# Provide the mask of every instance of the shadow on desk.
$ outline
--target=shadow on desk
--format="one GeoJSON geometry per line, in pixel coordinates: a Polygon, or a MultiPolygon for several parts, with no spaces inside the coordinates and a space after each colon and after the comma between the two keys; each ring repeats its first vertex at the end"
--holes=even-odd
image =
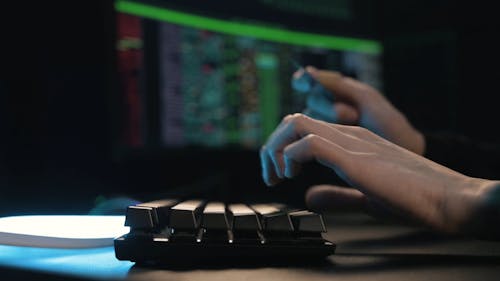
{"type": "Polygon", "coordinates": [[[386,235],[382,237],[358,238],[342,242],[342,247],[352,249],[370,249],[380,247],[389,248],[424,246],[438,245],[443,243],[458,242],[464,239],[462,237],[446,235],[426,230],[410,230],[412,231],[390,235],[386,235]]]}
{"type": "Polygon", "coordinates": [[[137,264],[131,267],[129,273],[132,273],[144,270],[158,269],[165,270],[183,271],[200,270],[212,270],[235,269],[247,269],[270,268],[268,267],[277,268],[287,268],[291,267],[298,268],[329,268],[335,265],[329,258],[313,259],[303,259],[299,258],[293,259],[289,258],[285,261],[281,260],[271,260],[267,259],[263,260],[247,259],[242,258],[227,260],[219,260],[215,253],[214,256],[210,261],[202,261],[194,262],[191,264],[186,264],[185,262],[179,263],[161,263],[149,264],[145,263],[137,264]]]}
{"type": "Polygon", "coordinates": [[[328,258],[316,261],[297,261],[288,263],[278,262],[271,262],[261,263],[253,261],[249,262],[219,263],[211,263],[192,265],[168,264],[158,265],[135,265],[130,268],[129,273],[131,274],[147,270],[156,269],[179,271],[204,270],[239,269],[276,268],[288,268],[303,269],[319,271],[334,271],[338,273],[363,272],[387,270],[417,268],[442,267],[466,265],[500,265],[500,256],[451,255],[436,254],[359,254],[337,254],[333,257],[328,258]],[[335,262],[338,258],[341,262],[335,262]]]}
{"type": "MultiPolygon", "coordinates": [[[[350,233],[340,233],[337,253],[324,259],[310,260],[299,259],[286,261],[247,261],[243,260],[223,261],[216,261],[186,265],[165,264],[159,265],[136,264],[130,268],[129,275],[134,275],[153,270],[163,270],[179,272],[188,272],[193,270],[216,271],[231,269],[292,269],[296,271],[304,271],[329,274],[355,274],[389,272],[405,270],[416,271],[423,269],[430,270],[500,266],[500,246],[499,242],[477,241],[471,241],[458,237],[451,237],[424,230],[401,231],[397,234],[384,232],[382,236],[376,236],[376,230],[369,226],[375,232],[374,237],[361,239],[357,237],[348,235],[350,233]],[[341,235],[350,236],[352,239],[346,239],[341,235]]],[[[500,267],[495,270],[500,273],[500,267]]],[[[391,233],[395,229],[391,227],[391,233]]]]}
{"type": "Polygon", "coordinates": [[[464,255],[429,254],[364,254],[359,253],[355,254],[337,254],[335,259],[338,262],[333,262],[332,270],[338,273],[344,273],[376,272],[408,269],[429,268],[440,268],[463,266],[472,266],[479,265],[483,266],[500,265],[500,256],[486,256],[464,255]]]}

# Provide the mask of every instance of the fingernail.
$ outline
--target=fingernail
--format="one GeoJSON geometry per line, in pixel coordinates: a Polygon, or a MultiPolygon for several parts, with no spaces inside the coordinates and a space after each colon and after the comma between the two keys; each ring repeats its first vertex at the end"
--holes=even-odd
{"type": "Polygon", "coordinates": [[[269,179],[268,179],[264,180],[264,181],[267,187],[272,187],[276,184],[274,182],[269,179]]]}
{"type": "Polygon", "coordinates": [[[306,71],[312,75],[313,76],[315,76],[316,75],[318,70],[313,66],[307,66],[306,69],[306,71]]]}
{"type": "Polygon", "coordinates": [[[303,74],[304,70],[304,68],[303,70],[302,68],[298,70],[293,73],[292,77],[295,79],[297,79],[303,74]]]}

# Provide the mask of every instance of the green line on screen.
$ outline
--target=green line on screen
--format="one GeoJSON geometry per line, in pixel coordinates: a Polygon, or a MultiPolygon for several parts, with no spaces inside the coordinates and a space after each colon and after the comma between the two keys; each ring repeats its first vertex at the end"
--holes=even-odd
{"type": "Polygon", "coordinates": [[[338,50],[343,50],[360,52],[374,54],[380,54],[382,51],[382,46],[379,41],[317,34],[294,31],[233,21],[216,19],[172,10],[166,8],[123,0],[116,0],[115,7],[117,11],[143,17],[206,30],[233,35],[253,37],[259,39],[276,42],[338,50]]]}
{"type": "Polygon", "coordinates": [[[280,101],[280,93],[281,91],[279,86],[275,81],[279,81],[278,59],[274,54],[268,53],[261,53],[256,55],[257,73],[259,81],[259,92],[260,110],[262,126],[262,141],[265,141],[279,123],[280,101]]]}

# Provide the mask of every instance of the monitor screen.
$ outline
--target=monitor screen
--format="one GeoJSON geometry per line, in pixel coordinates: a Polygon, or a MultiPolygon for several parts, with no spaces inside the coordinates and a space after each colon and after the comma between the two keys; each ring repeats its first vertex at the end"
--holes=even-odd
{"type": "Polygon", "coordinates": [[[292,29],[284,23],[264,23],[242,18],[216,18],[187,10],[171,8],[158,2],[117,1],[115,7],[117,11],[117,60],[121,101],[121,124],[119,142],[122,147],[137,148],[175,148],[190,147],[219,148],[232,147],[254,150],[259,148],[283,117],[287,114],[303,111],[305,104],[305,94],[295,91],[291,86],[291,77],[296,68],[295,62],[302,65],[313,65],[319,68],[336,70],[370,84],[377,88],[382,88],[381,49],[380,43],[372,39],[342,36],[334,32],[327,33],[292,29]]]}

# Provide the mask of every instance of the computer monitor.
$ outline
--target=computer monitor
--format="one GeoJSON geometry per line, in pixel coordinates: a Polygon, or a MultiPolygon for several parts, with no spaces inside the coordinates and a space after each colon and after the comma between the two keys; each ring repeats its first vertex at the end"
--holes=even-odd
{"type": "Polygon", "coordinates": [[[193,1],[131,1],[119,0],[115,2],[116,18],[116,60],[118,79],[116,101],[118,108],[116,143],[118,158],[141,164],[132,164],[137,180],[141,182],[140,170],[145,171],[141,179],[163,178],[165,186],[181,184],[180,176],[172,175],[172,168],[180,173],[209,174],[200,171],[215,170],[232,178],[249,177],[253,180],[227,181],[230,186],[243,184],[259,185],[258,149],[285,115],[304,110],[306,96],[291,87],[291,77],[296,68],[295,63],[339,71],[382,90],[382,48],[374,30],[374,12],[369,10],[370,6],[361,6],[355,1],[289,1],[284,2],[260,0],[250,4],[233,1],[215,1],[210,5],[193,1]]]}

